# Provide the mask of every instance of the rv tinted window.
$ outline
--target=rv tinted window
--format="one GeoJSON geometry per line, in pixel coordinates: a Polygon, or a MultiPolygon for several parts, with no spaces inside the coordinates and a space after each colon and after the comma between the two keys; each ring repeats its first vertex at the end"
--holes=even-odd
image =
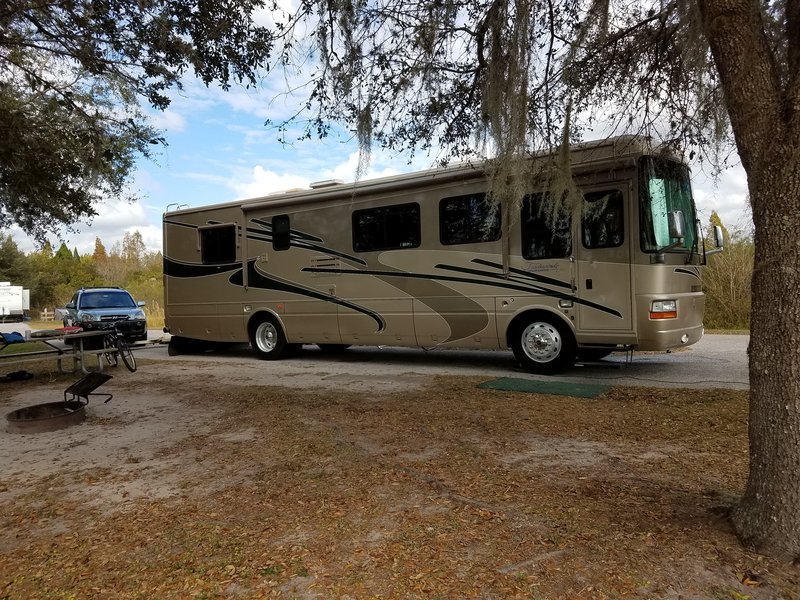
{"type": "Polygon", "coordinates": [[[623,244],[624,238],[623,198],[621,190],[612,190],[608,191],[591,192],[584,195],[584,200],[582,222],[582,240],[585,248],[600,248],[617,247],[623,244]]]}
{"type": "Polygon", "coordinates": [[[532,194],[524,197],[522,205],[521,216],[522,251],[523,257],[528,260],[556,258],[563,258],[571,255],[571,217],[569,213],[562,212],[553,218],[550,213],[548,206],[550,202],[547,194],[532,194]]]}
{"type": "Polygon", "coordinates": [[[273,249],[277,251],[288,250],[290,247],[290,224],[288,215],[277,215],[272,218],[272,237],[273,249]]]}
{"type": "Polygon", "coordinates": [[[399,205],[389,206],[354,211],[352,218],[353,222],[353,246],[355,251],[360,252],[395,249],[414,248],[419,246],[421,237],[420,228],[420,210],[417,202],[399,205]]]}
{"type": "Polygon", "coordinates": [[[485,193],[472,194],[445,198],[440,201],[440,240],[443,245],[489,242],[498,240],[500,236],[500,209],[488,202],[485,193]]]}
{"type": "Polygon", "coordinates": [[[227,263],[236,261],[236,225],[227,225],[225,226],[205,228],[200,229],[201,243],[201,259],[204,264],[215,263],[227,263]]]}

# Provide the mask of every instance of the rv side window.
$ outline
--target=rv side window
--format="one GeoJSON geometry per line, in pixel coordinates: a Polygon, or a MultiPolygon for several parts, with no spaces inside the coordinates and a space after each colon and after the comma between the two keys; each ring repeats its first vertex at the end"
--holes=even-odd
{"type": "Polygon", "coordinates": [[[224,263],[234,262],[236,259],[236,225],[226,225],[199,229],[201,240],[201,260],[203,264],[224,263]]]}
{"type": "Polygon", "coordinates": [[[525,196],[522,203],[521,216],[522,252],[524,258],[528,260],[562,258],[569,256],[571,252],[571,217],[569,213],[563,212],[553,217],[549,209],[550,203],[548,194],[537,193],[525,196]]]}
{"type": "Polygon", "coordinates": [[[277,215],[272,218],[272,239],[273,249],[277,251],[287,250],[291,247],[290,238],[290,224],[288,215],[277,215]]]}
{"type": "Polygon", "coordinates": [[[485,192],[445,198],[441,200],[439,205],[440,219],[440,242],[445,245],[476,243],[497,241],[500,237],[501,221],[499,208],[487,201],[485,192]]]}
{"type": "Polygon", "coordinates": [[[584,247],[591,249],[617,247],[623,244],[624,238],[623,195],[619,189],[606,191],[590,192],[584,195],[584,200],[582,222],[582,239],[584,247]]]}
{"type": "Polygon", "coordinates": [[[373,208],[354,211],[352,216],[353,232],[353,247],[355,251],[360,252],[396,249],[415,248],[419,246],[421,238],[420,227],[420,209],[417,203],[406,204],[373,208]]]}

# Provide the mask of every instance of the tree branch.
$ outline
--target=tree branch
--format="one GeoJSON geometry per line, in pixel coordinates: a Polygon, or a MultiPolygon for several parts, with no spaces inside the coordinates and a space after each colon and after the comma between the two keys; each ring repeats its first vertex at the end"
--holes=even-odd
{"type": "Polygon", "coordinates": [[[774,140],[785,135],[785,124],[782,118],[783,94],[774,56],[767,39],[760,3],[749,0],[698,0],[704,33],[709,42],[726,97],[726,104],[743,165],[748,174],[757,172],[756,164],[770,153],[774,140]]]}

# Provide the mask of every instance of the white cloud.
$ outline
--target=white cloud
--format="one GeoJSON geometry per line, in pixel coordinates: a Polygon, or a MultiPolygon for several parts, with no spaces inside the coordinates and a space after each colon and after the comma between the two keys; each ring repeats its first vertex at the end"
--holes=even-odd
{"type": "Polygon", "coordinates": [[[746,174],[742,166],[738,164],[723,172],[716,177],[695,169],[693,180],[693,189],[700,219],[704,227],[708,224],[712,211],[717,211],[724,225],[730,229],[751,229],[751,219],[748,203],[748,191],[746,174]]]}
{"type": "Polygon", "coordinates": [[[274,3],[275,9],[269,8],[263,8],[254,12],[253,17],[253,21],[260,26],[271,28],[278,22],[285,22],[288,17],[296,12],[299,4],[293,0],[278,0],[274,3]]]}
{"type": "MultiPolygon", "coordinates": [[[[137,230],[141,233],[148,251],[159,251],[162,246],[160,225],[153,224],[149,218],[147,209],[140,201],[129,203],[122,201],[113,201],[97,206],[98,215],[90,222],[79,223],[75,225],[76,232],[68,232],[63,230],[48,237],[53,249],[58,248],[63,241],[70,250],[75,249],[82,255],[94,253],[95,239],[99,237],[106,248],[110,249],[114,244],[121,243],[125,233],[130,233],[137,230]]],[[[10,232],[21,251],[28,253],[39,249],[32,239],[23,233],[17,226],[13,226],[10,232]]]]}
{"type": "Polygon", "coordinates": [[[174,110],[168,109],[160,112],[151,113],[150,117],[150,121],[153,126],[158,129],[164,131],[168,134],[172,134],[184,131],[186,127],[186,119],[179,113],[174,110]]]}
{"type": "Polygon", "coordinates": [[[254,198],[277,192],[300,188],[307,188],[309,183],[308,179],[299,175],[279,174],[266,169],[260,165],[256,165],[252,170],[248,179],[244,180],[235,177],[229,180],[229,186],[237,195],[238,199],[254,198]]]}
{"type": "Polygon", "coordinates": [[[16,225],[12,225],[5,233],[10,234],[17,246],[22,252],[29,253],[38,249],[33,240],[29,237],[16,225]]]}
{"type": "MultiPolygon", "coordinates": [[[[350,152],[344,161],[325,168],[321,152],[326,152],[330,157],[331,147],[321,144],[314,145],[315,151],[298,160],[297,153],[292,153],[295,162],[277,159],[269,160],[246,169],[233,165],[228,165],[227,169],[230,174],[226,181],[227,185],[236,195],[237,199],[255,198],[278,192],[294,189],[308,189],[311,182],[332,179],[337,179],[347,183],[352,182],[356,179],[359,160],[358,151],[350,152]]],[[[426,161],[418,161],[422,164],[409,165],[406,159],[377,151],[365,174],[360,177],[361,181],[375,178],[386,177],[427,167],[426,161]]]]}

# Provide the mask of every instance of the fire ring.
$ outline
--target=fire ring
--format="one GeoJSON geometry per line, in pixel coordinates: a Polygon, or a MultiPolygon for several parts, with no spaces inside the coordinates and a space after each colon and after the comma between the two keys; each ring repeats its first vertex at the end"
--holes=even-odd
{"type": "Polygon", "coordinates": [[[86,418],[85,403],[78,401],[60,401],[29,406],[9,412],[6,416],[7,422],[6,431],[10,433],[36,433],[54,431],[82,423],[86,418]]]}

